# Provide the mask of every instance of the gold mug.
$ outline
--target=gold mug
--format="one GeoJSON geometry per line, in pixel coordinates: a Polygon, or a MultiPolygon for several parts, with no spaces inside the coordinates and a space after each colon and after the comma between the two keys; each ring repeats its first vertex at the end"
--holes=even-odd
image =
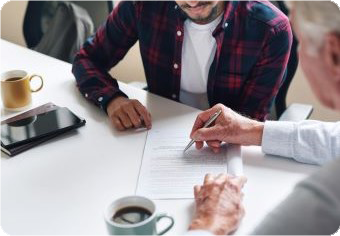
{"type": "Polygon", "coordinates": [[[11,70],[1,74],[1,92],[3,104],[5,109],[14,111],[18,111],[23,109],[30,105],[32,99],[31,92],[37,92],[41,90],[43,86],[43,78],[39,75],[34,74],[30,75],[25,71],[21,70],[11,70]],[[30,83],[34,77],[40,78],[41,83],[39,87],[33,90],[30,83]]]}

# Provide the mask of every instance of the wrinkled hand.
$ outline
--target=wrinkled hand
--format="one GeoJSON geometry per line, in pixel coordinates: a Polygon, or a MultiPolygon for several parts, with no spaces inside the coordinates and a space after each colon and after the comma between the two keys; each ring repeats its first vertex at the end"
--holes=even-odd
{"type": "Polygon", "coordinates": [[[117,97],[111,101],[107,107],[107,112],[110,119],[112,123],[115,128],[121,131],[131,128],[141,128],[144,124],[147,129],[151,129],[151,115],[147,110],[138,100],[130,99],[123,97],[117,97]]]}
{"type": "Polygon", "coordinates": [[[194,191],[196,206],[196,213],[189,227],[189,230],[206,230],[218,235],[224,235],[229,234],[237,229],[238,226],[245,213],[244,208],[242,204],[243,194],[241,190],[246,181],[246,177],[234,177],[222,174],[215,177],[209,174],[206,174],[203,186],[195,186],[194,191]]]}
{"type": "Polygon", "coordinates": [[[218,152],[220,149],[221,142],[225,142],[229,143],[245,145],[261,145],[262,141],[263,123],[242,116],[235,112],[229,108],[221,104],[218,104],[213,107],[199,114],[194,124],[191,132],[190,137],[196,141],[196,148],[199,149],[203,148],[204,141],[212,148],[214,152],[218,152]],[[216,112],[221,109],[223,111],[213,124],[213,125],[207,128],[202,128],[207,120],[216,112]]]}

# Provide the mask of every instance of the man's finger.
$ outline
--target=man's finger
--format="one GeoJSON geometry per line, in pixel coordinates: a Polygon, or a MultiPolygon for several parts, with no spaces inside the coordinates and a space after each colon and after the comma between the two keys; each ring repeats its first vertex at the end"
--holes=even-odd
{"type": "Polygon", "coordinates": [[[221,141],[206,141],[206,142],[210,148],[211,148],[214,153],[219,153],[221,149],[221,141]]]}
{"type": "Polygon", "coordinates": [[[147,114],[150,121],[152,121],[152,117],[150,112],[148,111],[147,110],[147,114]]]}
{"type": "Polygon", "coordinates": [[[221,144],[221,141],[215,140],[211,140],[213,141],[206,141],[207,145],[212,148],[220,148],[221,144]]]}
{"type": "Polygon", "coordinates": [[[133,105],[129,106],[126,106],[125,109],[126,114],[127,114],[135,128],[139,128],[140,127],[142,123],[140,117],[137,113],[133,105]]]}
{"type": "Polygon", "coordinates": [[[198,116],[197,117],[195,121],[191,132],[190,135],[190,136],[192,139],[193,135],[196,131],[204,126],[204,121],[200,118],[202,117],[198,116]]]}
{"type": "Polygon", "coordinates": [[[193,134],[192,138],[195,140],[200,141],[219,140],[219,132],[215,126],[212,127],[207,128],[203,128],[199,129],[193,134]]]}
{"type": "Polygon", "coordinates": [[[196,132],[195,131],[203,127],[206,121],[207,122],[210,118],[218,109],[217,107],[213,107],[205,111],[200,113],[197,117],[194,123],[190,136],[192,139],[192,135],[196,132]]]}
{"type": "Polygon", "coordinates": [[[199,191],[200,193],[201,187],[202,186],[196,185],[195,185],[194,188],[194,194],[195,200],[198,196],[199,191]]]}
{"type": "Polygon", "coordinates": [[[212,174],[206,174],[206,175],[204,179],[204,184],[207,184],[212,183],[214,179],[212,174]]]}
{"type": "Polygon", "coordinates": [[[225,182],[226,180],[227,182],[228,176],[225,174],[221,174],[223,173],[219,174],[215,179],[215,181],[217,184],[221,184],[225,182]]]}
{"type": "Polygon", "coordinates": [[[196,143],[195,141],[196,149],[200,150],[203,146],[205,144],[201,141],[197,141],[196,143]]]}
{"type": "Polygon", "coordinates": [[[149,129],[151,128],[151,117],[147,110],[146,109],[140,102],[136,100],[134,103],[134,106],[139,114],[141,115],[139,116],[142,116],[145,126],[149,129]]]}
{"type": "Polygon", "coordinates": [[[237,177],[230,177],[230,182],[235,185],[239,187],[240,191],[242,189],[247,181],[247,178],[244,176],[241,176],[237,177]]]}
{"type": "Polygon", "coordinates": [[[114,116],[112,116],[111,119],[111,121],[114,126],[117,130],[121,131],[125,130],[124,126],[122,125],[120,119],[114,116]]]}
{"type": "Polygon", "coordinates": [[[128,116],[128,115],[123,112],[120,112],[118,115],[119,118],[121,122],[126,129],[128,129],[132,127],[132,124],[129,117],[128,116]]]}

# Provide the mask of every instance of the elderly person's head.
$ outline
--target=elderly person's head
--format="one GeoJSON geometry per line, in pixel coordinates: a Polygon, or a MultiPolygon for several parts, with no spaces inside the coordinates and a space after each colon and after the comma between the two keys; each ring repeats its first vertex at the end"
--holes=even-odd
{"type": "Polygon", "coordinates": [[[325,105],[333,109],[340,110],[340,12],[339,8],[335,3],[328,1],[300,1],[298,2],[287,2],[291,10],[291,21],[294,29],[299,41],[299,54],[300,62],[314,92],[322,102],[325,105]]]}

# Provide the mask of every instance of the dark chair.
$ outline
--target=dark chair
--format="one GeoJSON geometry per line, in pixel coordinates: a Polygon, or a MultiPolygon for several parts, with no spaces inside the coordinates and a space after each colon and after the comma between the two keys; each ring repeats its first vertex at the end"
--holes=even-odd
{"type": "MultiPolygon", "coordinates": [[[[275,120],[284,120],[297,121],[307,119],[309,118],[314,108],[311,105],[294,103],[287,108],[286,99],[287,93],[290,85],[293,79],[298,66],[299,59],[298,58],[298,40],[293,32],[293,39],[290,57],[289,58],[285,74],[285,78],[281,87],[275,99],[271,109],[270,119],[275,120]]],[[[271,1],[274,5],[278,7],[284,14],[288,15],[289,12],[285,5],[283,1],[271,1]]]]}
{"type": "MultiPolygon", "coordinates": [[[[34,48],[39,43],[42,38],[48,27],[49,20],[53,18],[58,5],[58,1],[28,1],[27,9],[26,10],[24,20],[23,29],[24,37],[28,48],[34,48]]],[[[103,23],[108,15],[113,9],[113,1],[74,1],[72,2],[82,7],[87,10],[92,19],[94,23],[95,29],[99,27],[99,25],[103,23]]]]}

